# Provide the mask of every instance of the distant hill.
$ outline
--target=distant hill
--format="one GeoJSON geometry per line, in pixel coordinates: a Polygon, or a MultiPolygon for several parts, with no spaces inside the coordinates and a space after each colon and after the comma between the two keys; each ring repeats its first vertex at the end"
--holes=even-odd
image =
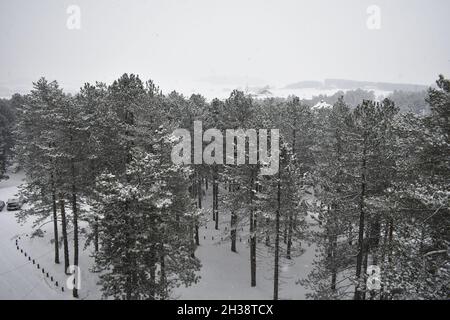
{"type": "Polygon", "coordinates": [[[424,85],[410,84],[398,83],[376,82],[360,81],[341,79],[325,79],[323,82],[319,81],[302,81],[285,86],[284,89],[306,89],[310,88],[327,90],[326,89],[354,90],[357,89],[378,90],[387,91],[410,91],[415,92],[420,91],[427,90],[429,86],[424,85]]]}
{"type": "Polygon", "coordinates": [[[319,81],[302,81],[291,84],[290,84],[284,87],[284,89],[303,89],[318,88],[322,88],[324,85],[324,83],[319,81]]]}

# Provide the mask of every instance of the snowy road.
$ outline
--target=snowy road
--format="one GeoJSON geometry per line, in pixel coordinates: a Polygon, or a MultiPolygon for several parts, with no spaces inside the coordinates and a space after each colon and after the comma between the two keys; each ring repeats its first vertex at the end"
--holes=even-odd
{"type": "MultiPolygon", "coordinates": [[[[64,293],[42,274],[41,270],[38,270],[36,265],[34,265],[22,254],[16,249],[15,240],[22,241],[17,238],[23,237],[29,229],[28,226],[22,226],[15,221],[14,212],[8,212],[5,207],[0,213],[0,299],[67,299],[71,297],[68,293],[64,293]]],[[[15,176],[9,180],[0,182],[0,200],[6,201],[17,193],[17,185],[19,184],[20,176],[15,176]]]]}

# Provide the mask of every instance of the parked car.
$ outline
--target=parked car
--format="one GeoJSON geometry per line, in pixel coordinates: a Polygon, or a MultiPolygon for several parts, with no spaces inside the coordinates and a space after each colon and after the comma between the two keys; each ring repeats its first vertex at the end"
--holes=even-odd
{"type": "Polygon", "coordinates": [[[8,199],[7,204],[7,210],[10,211],[16,210],[20,210],[22,206],[22,200],[15,198],[11,199],[8,199]]]}
{"type": "Polygon", "coordinates": [[[5,206],[5,202],[0,200],[0,213],[2,211],[5,206]]]}

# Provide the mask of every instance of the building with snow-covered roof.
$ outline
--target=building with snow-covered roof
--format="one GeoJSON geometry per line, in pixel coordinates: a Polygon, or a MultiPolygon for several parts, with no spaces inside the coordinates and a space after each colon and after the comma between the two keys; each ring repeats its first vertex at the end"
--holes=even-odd
{"type": "Polygon", "coordinates": [[[310,109],[313,110],[328,109],[332,109],[333,107],[332,105],[327,103],[323,100],[322,100],[319,102],[310,109]]]}

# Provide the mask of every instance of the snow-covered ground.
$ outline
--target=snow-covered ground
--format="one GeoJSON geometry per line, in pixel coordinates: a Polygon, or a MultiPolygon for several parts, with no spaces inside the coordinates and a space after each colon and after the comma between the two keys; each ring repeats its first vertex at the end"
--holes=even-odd
{"type": "MultiPolygon", "coordinates": [[[[42,237],[32,237],[34,219],[30,219],[22,224],[18,224],[14,211],[7,211],[5,207],[0,213],[0,299],[72,299],[71,291],[67,289],[66,282],[68,278],[64,272],[64,264],[54,264],[54,247],[51,241],[53,234],[53,223],[41,223],[41,229],[44,233],[42,237]],[[17,250],[16,239],[19,247],[17,250]]],[[[93,263],[89,248],[82,251],[80,257],[81,276],[82,280],[80,294],[80,299],[93,299],[100,298],[100,293],[96,284],[98,275],[89,271],[93,263]]],[[[13,198],[18,191],[17,187],[22,183],[23,173],[15,174],[9,173],[10,179],[0,182],[0,200],[6,202],[8,198],[13,198]]],[[[63,251],[60,247],[60,260],[63,261],[63,251]]],[[[85,245],[83,240],[81,246],[85,245]]]]}
{"type": "MultiPolygon", "coordinates": [[[[13,212],[8,212],[5,207],[0,213],[0,299],[69,299],[71,295],[67,292],[62,292],[61,285],[58,287],[47,278],[46,274],[42,274],[42,268],[53,267],[49,264],[41,263],[40,266],[41,269],[37,269],[37,261],[45,261],[45,256],[41,251],[37,252],[26,249],[23,253],[17,250],[16,239],[22,251],[29,240],[29,234],[32,227],[28,224],[21,225],[17,223],[13,212]],[[30,258],[35,260],[36,264],[34,264],[25,257],[25,252],[30,258]]],[[[11,175],[11,179],[0,183],[0,200],[6,201],[8,198],[12,198],[17,192],[17,187],[20,183],[21,175],[11,175]]],[[[49,251],[48,255],[52,255],[51,246],[43,247],[43,249],[49,251]]],[[[59,283],[63,283],[64,278],[55,277],[54,280],[58,279],[59,283]]]]}
{"type": "MultiPolygon", "coordinates": [[[[186,299],[273,299],[273,256],[262,241],[257,244],[257,286],[253,288],[250,285],[250,257],[247,233],[248,226],[239,227],[237,237],[237,254],[230,251],[231,244],[227,236],[229,234],[230,216],[221,212],[219,230],[214,229],[215,223],[212,219],[212,189],[210,188],[206,193],[205,207],[207,211],[208,222],[200,229],[200,245],[197,249],[196,256],[202,261],[201,279],[198,283],[187,288],[178,288],[176,292],[178,298],[186,299]]],[[[302,286],[295,284],[298,279],[306,277],[310,270],[312,261],[315,253],[314,247],[305,243],[303,247],[306,251],[300,256],[292,260],[280,259],[280,299],[304,299],[306,292],[302,286]]]]}
{"type": "MultiPolygon", "coordinates": [[[[186,288],[182,287],[176,289],[171,298],[178,299],[271,299],[273,292],[273,257],[268,251],[263,242],[258,243],[257,286],[253,288],[250,285],[250,266],[249,251],[245,227],[238,230],[237,253],[232,253],[227,235],[229,231],[229,216],[222,214],[219,230],[215,230],[211,214],[211,195],[211,187],[206,193],[204,204],[205,214],[208,220],[200,229],[200,244],[195,255],[201,260],[202,266],[200,273],[201,278],[198,283],[186,288]]],[[[33,230],[33,219],[22,224],[18,223],[13,212],[8,212],[5,207],[0,214],[0,299],[72,299],[71,294],[66,287],[66,277],[63,264],[54,264],[54,248],[51,242],[53,223],[47,223],[40,226],[44,232],[43,237],[31,237],[33,230]],[[16,239],[20,247],[17,251],[16,239]],[[60,287],[65,287],[64,293],[60,287]],[[35,264],[31,263],[34,258],[35,264]]],[[[302,286],[296,284],[297,280],[306,277],[311,268],[315,247],[304,243],[303,248],[306,252],[292,260],[281,259],[280,282],[280,299],[304,299],[306,291],[302,286]]],[[[84,237],[80,242],[80,253],[81,281],[80,299],[101,299],[101,292],[97,284],[98,274],[92,271],[93,264],[92,247],[84,248],[84,237]]],[[[17,188],[22,182],[23,174],[10,174],[10,179],[0,182],[0,200],[6,201],[17,193],[17,188]]],[[[63,252],[61,247],[60,257],[63,262],[63,252]]],[[[72,250],[69,251],[72,259],[72,250]]]]}

